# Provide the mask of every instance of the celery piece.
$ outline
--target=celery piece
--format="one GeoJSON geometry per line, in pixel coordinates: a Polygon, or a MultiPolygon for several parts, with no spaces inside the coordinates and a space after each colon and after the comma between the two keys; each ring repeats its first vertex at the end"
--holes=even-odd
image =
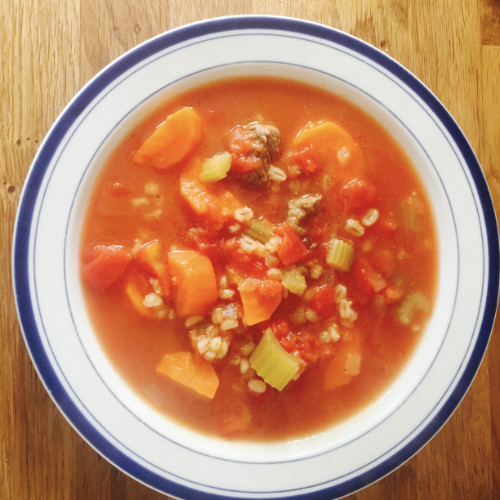
{"type": "Polygon", "coordinates": [[[267,243],[274,234],[273,226],[266,221],[261,220],[251,219],[248,225],[244,231],[247,235],[263,243],[267,243]]]}
{"type": "Polygon", "coordinates": [[[267,384],[280,391],[289,383],[299,370],[299,360],[294,356],[289,353],[282,347],[270,328],[265,330],[261,339],[249,359],[250,365],[256,372],[267,384]]]}
{"type": "Polygon", "coordinates": [[[415,193],[414,193],[400,204],[400,223],[401,227],[409,231],[416,232],[422,232],[422,220],[424,213],[424,208],[421,201],[415,193]]]}
{"type": "Polygon", "coordinates": [[[428,301],[422,293],[418,291],[413,291],[407,295],[398,308],[397,312],[400,323],[407,326],[413,321],[414,315],[417,311],[421,311],[426,312],[429,310],[430,306],[428,301]]]}
{"type": "Polygon", "coordinates": [[[229,152],[224,152],[207,159],[203,162],[202,169],[200,175],[200,180],[204,182],[215,182],[222,179],[226,177],[229,170],[231,166],[232,156],[229,152]]]}
{"type": "Polygon", "coordinates": [[[295,266],[288,269],[282,271],[282,286],[292,293],[297,295],[301,295],[305,291],[307,284],[304,276],[298,267],[295,266]]]}
{"type": "Polygon", "coordinates": [[[339,270],[345,271],[349,271],[352,264],[353,259],[354,255],[354,249],[351,244],[339,239],[332,239],[329,245],[329,250],[326,259],[327,264],[339,270]]]}

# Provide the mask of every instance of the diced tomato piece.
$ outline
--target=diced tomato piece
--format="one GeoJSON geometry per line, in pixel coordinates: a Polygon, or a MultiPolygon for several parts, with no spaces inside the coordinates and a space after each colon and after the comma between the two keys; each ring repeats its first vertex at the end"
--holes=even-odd
{"type": "Polygon", "coordinates": [[[310,304],[312,309],[322,317],[326,318],[332,315],[335,311],[335,298],[336,294],[335,291],[335,287],[328,285],[317,287],[314,290],[314,294],[310,304]]]}
{"type": "Polygon", "coordinates": [[[201,228],[191,229],[188,234],[200,252],[205,255],[213,261],[218,260],[223,248],[219,232],[214,230],[210,227],[203,229],[201,228]]]}
{"type": "Polygon", "coordinates": [[[374,201],[376,192],[374,187],[364,179],[360,178],[354,178],[344,185],[340,193],[340,198],[343,202],[345,210],[349,212],[357,209],[366,208],[374,201]]]}
{"type": "Polygon", "coordinates": [[[140,247],[136,255],[137,262],[157,279],[158,279],[163,296],[169,296],[171,293],[171,287],[170,278],[168,274],[166,263],[166,258],[164,259],[161,253],[161,243],[156,239],[146,243],[140,247]]]}
{"type": "Polygon", "coordinates": [[[271,325],[271,328],[276,338],[279,340],[285,337],[289,334],[290,330],[289,323],[285,320],[281,319],[276,321],[271,325]]]}
{"type": "Polygon", "coordinates": [[[275,230],[276,234],[282,239],[278,247],[277,252],[279,258],[284,265],[288,265],[293,264],[306,257],[309,252],[302,241],[296,233],[293,227],[289,224],[282,224],[277,226],[275,230]]]}
{"type": "Polygon", "coordinates": [[[250,254],[242,251],[238,241],[234,239],[224,241],[223,248],[225,257],[229,263],[229,266],[233,273],[234,273],[241,277],[241,280],[246,277],[255,277],[260,279],[264,278],[267,268],[262,258],[259,257],[254,254],[250,254]]]}
{"type": "Polygon", "coordinates": [[[160,295],[157,294],[151,284],[151,277],[147,274],[139,270],[136,266],[129,274],[127,283],[125,289],[126,294],[134,308],[140,315],[153,319],[164,319],[166,315],[167,311],[166,307],[160,295]]]}
{"type": "Polygon", "coordinates": [[[381,275],[377,273],[367,259],[362,257],[354,260],[352,271],[356,286],[356,291],[360,299],[365,302],[369,300],[375,293],[379,293],[387,287],[387,283],[381,275]]]}
{"type": "Polygon", "coordinates": [[[313,173],[319,169],[319,165],[314,155],[313,146],[309,146],[300,150],[291,153],[288,158],[290,166],[298,166],[303,171],[309,173],[313,173]]]}
{"type": "Polygon", "coordinates": [[[318,341],[317,336],[306,332],[301,332],[296,338],[297,349],[299,353],[301,358],[308,363],[312,363],[318,360],[318,341]]]}
{"type": "Polygon", "coordinates": [[[123,273],[132,259],[132,253],[127,249],[120,245],[96,245],[84,258],[84,263],[82,267],[82,276],[85,281],[95,287],[101,289],[105,289],[118,279],[123,273]]]}
{"type": "Polygon", "coordinates": [[[275,336],[285,350],[290,353],[294,353],[307,363],[313,363],[320,359],[328,357],[333,354],[332,346],[326,344],[319,339],[317,334],[302,331],[298,332],[292,331],[285,320],[281,319],[273,322],[270,326],[275,336]]]}
{"type": "Polygon", "coordinates": [[[291,353],[297,350],[296,339],[296,334],[290,330],[288,323],[284,320],[279,320],[271,324],[271,328],[274,335],[280,343],[280,344],[287,352],[291,353]]]}
{"type": "Polygon", "coordinates": [[[233,155],[231,166],[231,171],[238,174],[244,174],[258,169],[262,167],[263,163],[261,159],[257,157],[252,157],[241,155],[233,155]]]}

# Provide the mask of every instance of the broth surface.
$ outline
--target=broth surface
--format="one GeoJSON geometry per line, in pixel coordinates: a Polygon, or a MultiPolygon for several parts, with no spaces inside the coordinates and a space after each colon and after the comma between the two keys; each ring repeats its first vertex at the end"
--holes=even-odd
{"type": "Polygon", "coordinates": [[[313,434],[356,413],[380,395],[396,377],[414,349],[432,309],[437,277],[437,244],[434,221],[427,194],[406,154],[380,125],[353,104],[320,89],[285,79],[248,77],[214,82],[173,98],[132,130],[107,160],[90,199],[81,236],[82,283],[94,328],[106,355],[131,387],[165,416],[204,433],[221,435],[230,439],[281,440],[313,434]],[[232,154],[232,166],[227,176],[210,184],[231,193],[243,207],[251,207],[253,219],[270,224],[282,245],[287,225],[294,226],[289,202],[308,195],[321,196],[320,208],[302,218],[295,233],[308,253],[293,262],[275,252],[243,251],[239,241],[248,237],[245,224],[231,215],[215,221],[213,214],[196,213],[182,193],[180,177],[185,170],[227,151],[232,154]],[[192,152],[174,166],[162,169],[137,160],[136,153],[165,118],[184,108],[192,108],[200,118],[202,134],[192,152]],[[189,250],[210,259],[216,279],[218,297],[204,314],[178,315],[178,281],[172,281],[172,264],[168,255],[175,250],[189,250]],[[257,185],[246,172],[234,172],[240,137],[235,130],[240,125],[245,135],[251,123],[269,124],[279,130],[279,147],[268,163],[287,175],[282,183],[271,179],[257,185]],[[248,388],[251,380],[263,380],[246,362],[265,332],[270,330],[285,351],[299,360],[299,370],[280,392],[267,383],[263,393],[248,388]],[[203,395],[156,370],[167,353],[189,352],[213,366],[219,382],[213,399],[203,395]],[[280,301],[270,318],[245,327],[246,313],[240,298],[245,278],[280,287],[280,301]],[[120,246],[131,257],[125,268],[108,286],[98,286],[86,278],[85,270],[97,247],[120,246]],[[320,152],[296,137],[312,126],[331,122],[345,130],[355,146],[336,147],[331,161],[319,162],[320,152]],[[158,289],[158,276],[138,259],[138,250],[154,240],[159,243],[161,262],[166,265],[169,291],[158,289]],[[225,356],[209,360],[197,346],[211,324],[228,344],[225,356]],[[346,358],[342,383],[324,382],[342,345],[359,339],[359,353],[346,358]],[[343,241],[353,249],[352,262],[347,272],[327,263],[334,240],[343,241]],[[299,293],[291,292],[269,269],[301,274],[307,287],[299,293]],[[239,327],[222,331],[213,309],[222,309],[234,303],[239,327]],[[143,314],[133,303],[128,285],[142,275],[148,276],[141,295],[143,314]],[[202,316],[198,323],[185,327],[194,316],[202,316]],[[359,147],[361,161],[352,167],[359,147]],[[156,305],[153,295],[160,297],[162,306],[156,305]]]}

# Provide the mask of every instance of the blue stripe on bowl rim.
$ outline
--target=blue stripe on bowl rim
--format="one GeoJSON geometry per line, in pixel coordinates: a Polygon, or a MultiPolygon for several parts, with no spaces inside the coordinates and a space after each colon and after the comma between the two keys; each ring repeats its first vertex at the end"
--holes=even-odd
{"type": "MultiPolygon", "coordinates": [[[[116,448],[85,417],[66,392],[45,355],[32,305],[26,298],[30,297],[29,258],[28,252],[36,199],[51,160],[67,130],[85,110],[87,104],[116,79],[144,59],[170,47],[204,36],[236,30],[267,30],[310,36],[344,47],[369,59],[383,68],[415,93],[431,110],[454,140],[467,165],[480,199],[486,228],[490,274],[485,301],[485,309],[476,343],[467,365],[459,381],[432,421],[399,451],[370,470],[344,482],[317,492],[295,495],[294,498],[313,498],[341,496],[361,488],[382,477],[411,457],[436,433],[453,412],[466,392],[478,368],[485,351],[494,320],[498,300],[499,264],[498,235],[495,214],[485,179],[473,151],[456,123],[444,107],[428,89],[406,69],[377,49],[347,34],[328,27],[294,19],[265,16],[239,16],[214,19],[182,27],[155,37],[128,52],[98,74],[71,102],[56,122],[41,146],[29,174],[20,203],[14,236],[13,275],[17,308],[27,347],[41,378],[56,404],[84,439],[120,469],[152,487],[175,496],[229,498],[225,495],[214,495],[198,491],[165,478],[144,467],[116,448]]],[[[280,492],[272,492],[273,497],[280,492]]]]}

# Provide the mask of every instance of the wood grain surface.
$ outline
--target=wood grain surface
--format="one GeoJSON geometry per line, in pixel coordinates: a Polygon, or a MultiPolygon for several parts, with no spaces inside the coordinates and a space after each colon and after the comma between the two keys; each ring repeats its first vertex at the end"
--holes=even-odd
{"type": "MultiPolygon", "coordinates": [[[[31,162],[43,137],[71,97],[98,71],[122,53],[154,35],[189,22],[228,14],[276,14],[316,21],[346,31],[378,47],[410,69],[436,94],[458,122],[479,158],[492,193],[497,212],[500,208],[500,2],[496,0],[229,0],[205,0],[201,2],[183,0],[0,0],[0,206],[1,303],[0,320],[0,499],[130,499],[166,498],[120,472],[89,447],[59,413],[37,376],[24,345],[17,319],[11,284],[11,243],[17,204],[31,162]]],[[[472,386],[459,408],[433,440],[411,460],[384,479],[348,497],[353,499],[499,499],[500,491],[500,327],[497,321],[488,351],[472,386]]]]}

